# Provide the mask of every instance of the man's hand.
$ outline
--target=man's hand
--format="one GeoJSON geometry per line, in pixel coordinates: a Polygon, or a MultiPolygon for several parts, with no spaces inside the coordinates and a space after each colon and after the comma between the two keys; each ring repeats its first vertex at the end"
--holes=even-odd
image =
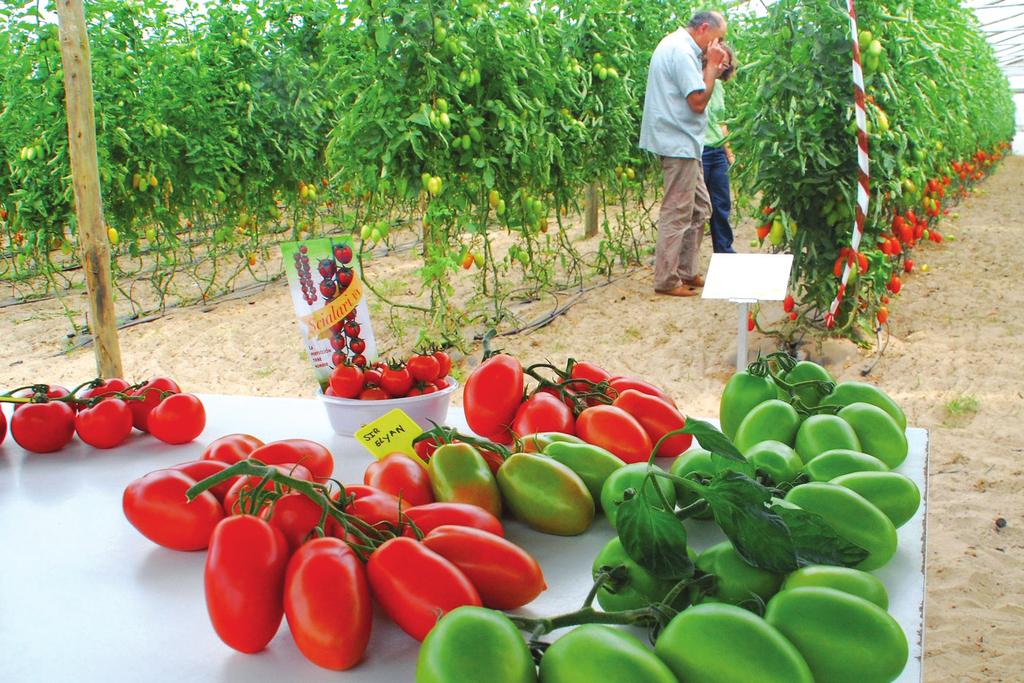
{"type": "Polygon", "coordinates": [[[714,74],[719,75],[725,70],[728,54],[725,49],[721,47],[719,39],[715,39],[709,45],[707,51],[707,63],[708,67],[714,74]]]}

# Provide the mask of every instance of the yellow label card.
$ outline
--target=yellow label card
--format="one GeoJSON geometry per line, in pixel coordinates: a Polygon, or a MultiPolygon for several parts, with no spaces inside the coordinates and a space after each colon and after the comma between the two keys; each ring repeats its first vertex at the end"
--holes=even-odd
{"type": "Polygon", "coordinates": [[[423,429],[401,409],[395,409],[364,426],[355,432],[355,438],[377,458],[381,459],[389,454],[398,452],[408,455],[425,467],[426,465],[415,452],[412,441],[418,436],[423,433],[423,429]]]}

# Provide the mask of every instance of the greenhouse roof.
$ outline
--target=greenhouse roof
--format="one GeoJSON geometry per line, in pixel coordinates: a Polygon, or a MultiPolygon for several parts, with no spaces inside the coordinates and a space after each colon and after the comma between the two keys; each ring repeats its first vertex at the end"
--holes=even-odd
{"type": "MultiPolygon", "coordinates": [[[[963,5],[974,10],[984,33],[995,51],[998,62],[1007,76],[1015,93],[1024,93],[1024,0],[961,0],[963,5]]],[[[776,0],[739,0],[731,5],[731,12],[748,12],[759,16],[776,0]]]]}

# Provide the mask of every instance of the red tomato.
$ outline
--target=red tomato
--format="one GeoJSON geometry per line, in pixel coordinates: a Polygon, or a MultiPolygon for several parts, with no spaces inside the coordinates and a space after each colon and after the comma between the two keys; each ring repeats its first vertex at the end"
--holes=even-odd
{"type": "Polygon", "coordinates": [[[367,573],[373,594],[390,618],[402,629],[418,641],[422,641],[441,616],[460,606],[467,605],[482,606],[479,594],[470,581],[455,565],[411,538],[399,537],[386,541],[370,557],[367,563],[367,573]]]}
{"type": "Polygon", "coordinates": [[[588,408],[581,413],[576,422],[577,435],[586,442],[603,447],[627,463],[645,462],[649,458],[653,445],[645,429],[633,416],[620,408],[608,405],[601,405],[588,408]]]}
{"type": "Polygon", "coordinates": [[[363,374],[364,380],[363,387],[380,386],[380,384],[382,377],[381,371],[377,369],[366,369],[363,374]]]}
{"type": "MultiPolygon", "coordinates": [[[[224,511],[229,515],[241,514],[245,513],[252,514],[254,511],[244,511],[239,504],[239,499],[243,493],[254,490],[263,478],[253,475],[238,479],[232,485],[225,496],[223,502],[224,511]]],[[[293,478],[305,481],[313,481],[313,475],[307,468],[302,465],[288,463],[284,464],[273,464],[272,466],[280,472],[293,478]]],[[[267,482],[263,488],[268,491],[275,486],[272,482],[267,482]]]]}
{"type": "Polygon", "coordinates": [[[191,442],[202,433],[206,423],[205,409],[199,398],[192,394],[177,393],[168,397],[153,408],[148,415],[147,422],[148,431],[159,440],[169,444],[181,444],[191,442]]]}
{"type": "Polygon", "coordinates": [[[533,395],[519,406],[512,423],[512,430],[515,435],[520,436],[542,432],[559,432],[569,434],[575,434],[575,422],[572,411],[569,407],[558,398],[549,393],[541,392],[533,395]]]}
{"type": "Polygon", "coordinates": [[[204,450],[199,459],[220,461],[231,465],[248,458],[253,451],[264,445],[263,441],[249,434],[230,434],[219,438],[209,444],[204,450]]]}
{"type": "Polygon", "coordinates": [[[379,387],[369,387],[362,390],[358,397],[361,400],[386,400],[391,398],[385,390],[379,387]]]}
{"type": "Polygon", "coordinates": [[[370,637],[373,618],[373,608],[364,566],[348,545],[339,539],[327,537],[311,540],[295,552],[287,566],[284,585],[284,610],[291,633],[301,653],[314,664],[332,670],[347,670],[362,659],[370,637]]]}
{"type": "Polygon", "coordinates": [[[442,377],[439,379],[432,383],[438,392],[450,386],[449,380],[446,377],[442,377]]]}
{"type": "Polygon", "coordinates": [[[438,378],[445,378],[450,374],[452,363],[450,355],[443,351],[436,351],[432,356],[438,361],[439,367],[439,371],[438,378]]]}
{"type": "Polygon", "coordinates": [[[475,369],[466,382],[463,400],[467,422],[472,431],[485,438],[503,444],[511,443],[513,439],[510,429],[523,398],[524,373],[518,360],[508,354],[498,354],[488,359],[475,369]]]}
{"type": "Polygon", "coordinates": [[[167,469],[150,473],[131,482],[125,489],[122,500],[123,512],[130,523],[148,539],[159,545],[176,550],[191,551],[206,549],[216,525],[224,518],[224,511],[216,497],[208,491],[201,493],[193,502],[188,502],[184,493],[197,482],[182,471],[167,469]]]}
{"type": "MultiPolygon", "coordinates": [[[[583,379],[595,383],[606,382],[611,379],[610,373],[595,364],[584,361],[579,361],[574,364],[570,372],[571,379],[583,379]]],[[[583,393],[594,392],[595,388],[591,385],[584,382],[570,382],[569,385],[574,391],[583,393]]],[[[588,398],[588,404],[593,405],[598,402],[588,398]]]]}
{"type": "Polygon", "coordinates": [[[436,385],[432,383],[425,383],[420,387],[416,387],[419,389],[420,395],[425,395],[435,393],[439,390],[436,385]]]}
{"type": "Polygon", "coordinates": [[[128,395],[143,396],[145,400],[129,401],[133,416],[133,423],[136,429],[144,432],[148,431],[148,416],[152,409],[162,401],[162,392],[180,393],[180,388],[172,379],[164,377],[156,377],[146,382],[142,385],[130,391],[128,395]]]}
{"type": "Polygon", "coordinates": [[[7,420],[1,408],[0,410],[0,444],[2,444],[7,432],[7,420]]]}
{"type": "Polygon", "coordinates": [[[57,451],[70,442],[75,432],[75,411],[66,403],[58,401],[43,403],[34,403],[22,404],[12,414],[10,425],[11,436],[23,449],[37,453],[47,453],[57,451]]]}
{"type": "Polygon", "coordinates": [[[225,644],[243,653],[254,653],[263,650],[277,632],[283,617],[283,596],[285,573],[289,557],[287,541],[279,530],[258,517],[245,515],[229,517],[219,522],[212,536],[204,571],[205,594],[208,613],[217,634],[225,644]]]}
{"type": "Polygon", "coordinates": [[[102,380],[100,385],[86,389],[76,394],[76,399],[82,399],[82,400],[120,393],[126,394],[130,390],[130,385],[126,380],[119,378],[111,378],[106,380],[102,380]]]}
{"type": "Polygon", "coordinates": [[[477,528],[504,538],[504,532],[500,520],[482,508],[471,504],[448,502],[437,502],[405,509],[405,515],[424,535],[441,525],[456,525],[477,528]]]}
{"type": "MultiPolygon", "coordinates": [[[[668,432],[685,427],[685,418],[674,406],[658,397],[645,394],[635,390],[626,390],[620,394],[612,404],[633,416],[645,430],[653,444],[668,432]]],[[[688,449],[692,442],[692,435],[682,434],[671,437],[662,443],[657,453],[658,457],[675,457],[688,449]]]]}
{"type": "Polygon", "coordinates": [[[418,354],[412,356],[409,360],[407,364],[408,369],[413,379],[420,382],[432,382],[444,375],[439,374],[441,369],[438,359],[430,355],[422,355],[418,354]]]}
{"type": "Polygon", "coordinates": [[[411,458],[401,453],[395,453],[373,462],[366,469],[364,475],[364,484],[374,487],[401,499],[410,507],[435,502],[428,472],[421,465],[411,458]]]}
{"type": "Polygon", "coordinates": [[[344,398],[355,398],[362,389],[365,381],[364,371],[355,365],[338,365],[334,370],[330,378],[330,388],[333,389],[334,395],[344,398]]]}
{"type": "Polygon", "coordinates": [[[119,445],[124,442],[132,431],[132,416],[130,408],[123,400],[116,398],[108,398],[89,408],[83,408],[75,417],[75,429],[79,437],[86,443],[96,448],[111,448],[119,445]]]}
{"type": "Polygon", "coordinates": [[[274,441],[266,444],[251,452],[248,456],[266,464],[276,464],[299,463],[309,470],[318,482],[324,482],[332,476],[334,469],[334,461],[331,452],[324,446],[314,441],[298,438],[274,441]]]}
{"type": "Polygon", "coordinates": [[[413,448],[416,453],[424,462],[428,462],[431,457],[438,447],[440,446],[434,437],[430,437],[414,444],[413,448]]]}
{"type": "Polygon", "coordinates": [[[381,372],[381,382],[380,387],[391,397],[402,397],[406,395],[413,386],[413,378],[410,371],[407,367],[401,367],[397,368],[385,367],[381,372]]]}
{"type": "MultiPolygon", "coordinates": [[[[229,464],[218,460],[202,459],[175,465],[169,468],[182,472],[197,482],[217,474],[227,468],[229,464]]],[[[222,503],[232,485],[242,477],[233,477],[222,482],[208,490],[222,503]]]]}
{"type": "Polygon", "coordinates": [[[791,295],[787,295],[784,300],[783,304],[783,308],[786,313],[791,312],[794,307],[794,300],[791,295]]]}
{"type": "MultiPolygon", "coordinates": [[[[400,509],[404,510],[406,506],[400,503],[399,499],[391,494],[371,486],[361,485],[345,485],[345,492],[347,496],[354,496],[355,500],[346,507],[345,511],[357,517],[370,525],[380,525],[389,524],[395,526],[399,525],[400,509]]],[[[337,501],[340,497],[340,492],[335,492],[332,496],[337,501]]]]}
{"type": "Polygon", "coordinates": [[[615,390],[615,395],[629,389],[636,390],[649,395],[657,396],[666,400],[675,406],[675,401],[662,390],[640,378],[631,376],[618,376],[612,378],[610,381],[611,388],[615,390]]]}
{"type": "Polygon", "coordinates": [[[261,516],[267,519],[271,525],[280,529],[288,543],[291,553],[301,547],[320,522],[323,515],[323,508],[304,494],[297,492],[292,492],[284,495],[274,502],[272,508],[261,516]]]}
{"type": "Polygon", "coordinates": [[[422,541],[423,545],[450,561],[464,573],[478,591],[484,606],[499,610],[515,609],[531,602],[547,588],[540,565],[524,550],[510,541],[482,530],[463,526],[445,525],[432,530],[422,541]]]}
{"type": "Polygon", "coordinates": [[[407,392],[406,397],[419,396],[423,394],[422,388],[414,387],[407,392]]]}

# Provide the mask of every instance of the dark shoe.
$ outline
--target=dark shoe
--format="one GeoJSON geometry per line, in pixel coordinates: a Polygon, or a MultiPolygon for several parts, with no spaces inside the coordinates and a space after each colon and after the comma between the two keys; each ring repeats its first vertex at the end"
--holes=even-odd
{"type": "Polygon", "coordinates": [[[697,295],[699,292],[693,287],[684,284],[670,290],[654,290],[658,294],[681,297],[688,297],[697,295]]]}

